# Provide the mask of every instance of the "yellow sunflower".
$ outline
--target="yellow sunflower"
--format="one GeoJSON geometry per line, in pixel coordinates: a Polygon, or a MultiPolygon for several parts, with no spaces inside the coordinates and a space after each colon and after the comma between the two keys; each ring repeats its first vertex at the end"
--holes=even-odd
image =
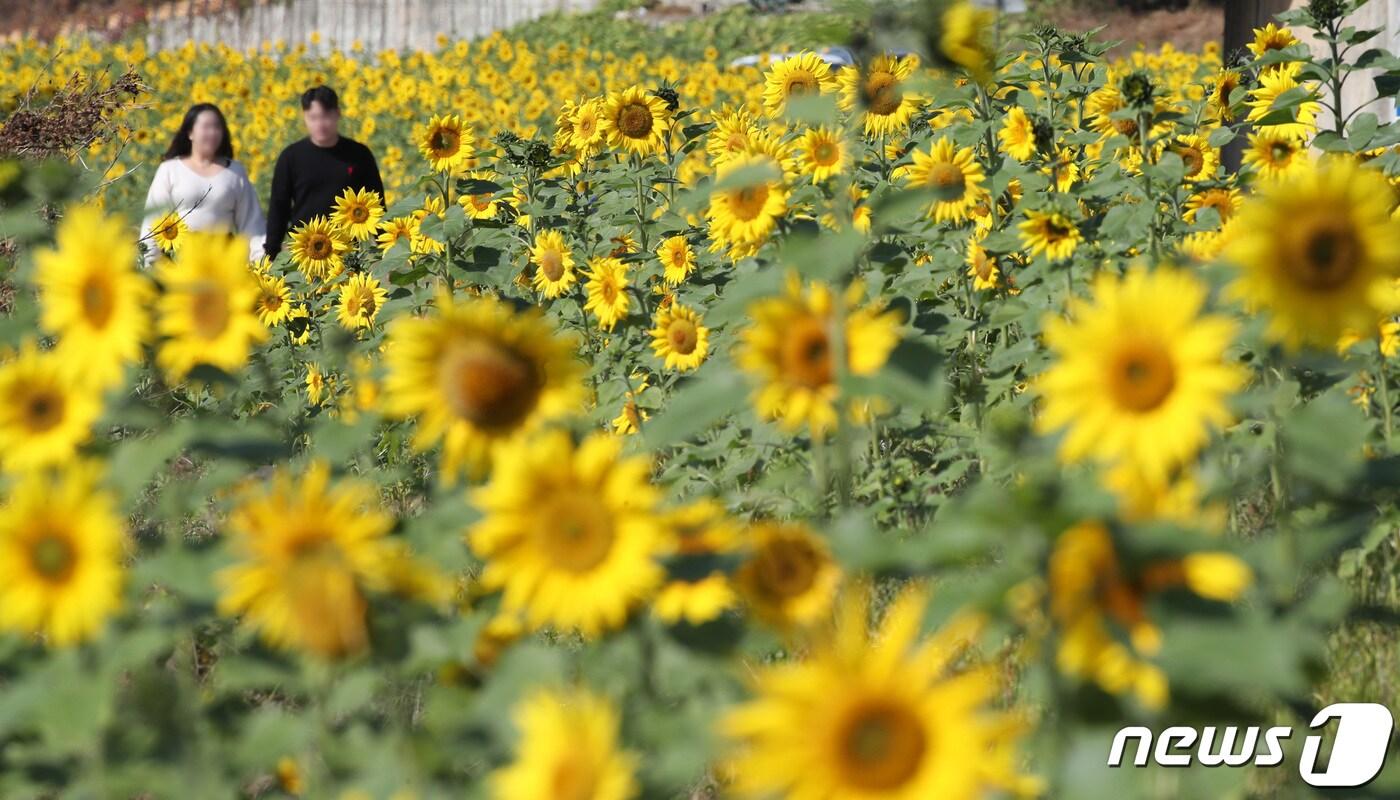
{"type": "Polygon", "coordinates": [[[12,485],[0,509],[0,629],[40,636],[51,646],[66,646],[93,638],[121,604],[125,531],[112,494],[99,486],[98,468],[88,463],[78,463],[55,474],[43,471],[29,472],[12,485]]]}
{"type": "Polygon", "coordinates": [[[967,274],[973,281],[973,288],[977,290],[988,290],[995,289],[999,286],[1001,274],[997,258],[989,253],[979,244],[973,240],[969,240],[967,249],[966,262],[968,267],[967,274]]]}
{"type": "Polygon", "coordinates": [[[630,800],[641,792],[636,776],[638,760],[634,754],[620,749],[618,713],[605,698],[584,690],[574,690],[567,693],[538,690],[515,706],[512,716],[520,735],[515,760],[490,775],[489,792],[492,800],[521,800],[525,798],[558,798],[562,800],[630,800]]]}
{"type": "Polygon", "coordinates": [[[657,250],[657,257],[663,268],[663,278],[668,285],[675,286],[684,282],[696,268],[695,255],[685,235],[676,235],[664,239],[657,250]]]}
{"type": "Polygon", "coordinates": [[[556,298],[570,290],[577,282],[577,274],[574,268],[574,258],[561,232],[556,230],[544,230],[537,234],[530,252],[531,261],[536,267],[532,281],[535,289],[549,299],[556,298]]]}
{"type": "Polygon", "coordinates": [[[701,318],[694,310],[673,301],[656,312],[655,325],[651,331],[651,347],[657,357],[663,360],[665,368],[683,372],[697,369],[709,353],[709,329],[702,324],[701,318]]]}
{"type": "Polygon", "coordinates": [[[1232,419],[1227,400],[1244,385],[1245,372],[1224,358],[1237,330],[1230,318],[1203,313],[1208,288],[1189,273],[1163,268],[1150,272],[1139,266],[1122,277],[1101,273],[1093,285],[1093,302],[1071,299],[1068,319],[1053,317],[1045,321],[1044,340],[1057,360],[1036,382],[1044,401],[1036,426],[1043,432],[1066,430],[1059,456],[1067,463],[1090,459],[1107,464],[1128,464],[1141,472],[1145,478],[1161,485],[1207,443],[1211,430],[1221,428],[1232,419]]]}
{"type": "Polygon", "coordinates": [[[850,166],[851,158],[842,131],[831,127],[820,126],[811,128],[801,136],[798,142],[801,153],[799,160],[799,168],[802,173],[808,175],[814,183],[821,183],[843,172],[850,166]]]}
{"type": "Polygon", "coordinates": [[[1342,157],[1311,165],[1298,175],[1266,185],[1240,209],[1236,231],[1223,256],[1238,267],[1238,278],[1226,289],[1229,295],[1269,314],[1268,336],[1293,348],[1305,343],[1329,347],[1346,328],[1365,329],[1400,306],[1394,281],[1400,276],[1400,222],[1390,218],[1395,194],[1382,174],[1342,157]]]}
{"type": "Polygon", "coordinates": [[[788,192],[783,183],[781,169],[769,156],[745,155],[730,158],[718,167],[715,187],[710,196],[706,213],[710,235],[717,249],[727,249],[731,258],[737,259],[754,254],[769,237],[787,210],[788,192]]]}
{"type": "Polygon", "coordinates": [[[258,318],[266,327],[274,327],[287,319],[292,309],[291,294],[283,277],[265,272],[254,272],[259,289],[259,293],[255,306],[258,318]]]}
{"type": "Polygon", "coordinates": [[[388,293],[378,278],[370,274],[361,272],[353,275],[339,287],[338,320],[342,327],[351,330],[357,330],[371,327],[388,297],[388,293]]]}
{"type": "Polygon", "coordinates": [[[291,233],[291,259],[308,281],[327,280],[339,275],[343,269],[343,255],[349,248],[349,244],[339,230],[325,216],[315,216],[291,233]]]}
{"type": "Polygon", "coordinates": [[[1295,135],[1287,133],[1275,126],[1268,126],[1248,135],[1248,146],[1242,156],[1243,163],[1252,168],[1266,181],[1273,181],[1290,177],[1304,172],[1311,161],[1305,141],[1295,135]]]}
{"type": "Polygon", "coordinates": [[[934,199],[928,208],[928,216],[938,223],[960,223],[967,220],[976,206],[987,199],[989,193],[983,186],[985,175],[971,147],[957,149],[950,138],[940,138],[932,144],[928,152],[916,150],[913,154],[913,163],[905,168],[901,173],[905,180],[932,193],[934,199]]]}
{"type": "Polygon", "coordinates": [[[415,448],[421,451],[443,442],[442,479],[451,480],[464,469],[474,476],[482,475],[490,464],[494,447],[546,421],[579,410],[583,400],[582,368],[575,358],[575,339],[557,334],[537,311],[515,313],[503,302],[489,298],[473,298],[460,303],[445,295],[439,297],[435,316],[401,317],[390,323],[386,351],[385,407],[389,414],[416,419],[415,448]]]}
{"type": "Polygon", "coordinates": [[[1070,258],[1083,236],[1075,223],[1060,212],[1029,210],[1026,213],[1026,220],[1019,224],[1020,238],[1028,256],[1033,257],[1042,253],[1051,261],[1061,261],[1070,258]]]}
{"type": "Polygon", "coordinates": [[[786,113],[788,102],[795,97],[832,93],[836,88],[835,77],[827,63],[813,52],[804,52],[773,63],[764,76],[763,98],[764,106],[772,117],[781,117],[786,113]]]}
{"type": "Polygon", "coordinates": [[[671,116],[665,101],[649,93],[641,86],[634,86],[609,95],[604,106],[601,128],[610,145],[643,157],[665,152],[668,137],[670,132],[671,116]]]}
{"type": "Polygon", "coordinates": [[[483,516],[467,533],[473,552],[485,562],[480,582],[487,590],[502,590],[502,609],[521,615],[528,627],[574,631],[591,638],[622,626],[631,610],[653,593],[664,575],[656,557],[665,543],[657,511],[658,491],[650,484],[651,459],[621,456],[621,440],[604,434],[593,434],[576,447],[567,432],[551,430],[517,442],[496,459],[489,483],[470,494],[483,516]]]}
{"type": "Polygon", "coordinates": [[[1182,177],[1188,182],[1208,181],[1214,179],[1220,163],[1218,149],[1210,145],[1207,137],[1192,133],[1177,136],[1166,145],[1166,150],[1176,154],[1182,159],[1185,169],[1182,177]]]}
{"type": "Polygon", "coordinates": [[[815,436],[823,435],[838,423],[837,358],[845,358],[845,370],[854,375],[871,375],[880,370],[899,341],[900,316],[876,303],[858,308],[862,285],[854,282],[844,298],[837,298],[826,284],[814,283],[805,288],[793,275],[783,296],[761,300],[749,308],[754,323],[742,332],[738,363],[760,383],[754,401],[760,416],[777,420],[785,430],[793,431],[807,425],[815,436]],[[845,354],[837,354],[832,336],[836,301],[841,300],[846,308],[843,335],[845,354]]]}
{"type": "Polygon", "coordinates": [[[58,360],[75,380],[106,389],[120,382],[126,366],[140,361],[142,344],[149,332],[150,324],[147,308],[154,292],[146,276],[136,269],[137,247],[118,219],[104,217],[101,211],[91,206],[70,208],[56,232],[57,249],[39,249],[35,254],[35,278],[40,300],[40,323],[46,331],[59,336],[58,360]]]}
{"type": "Polygon", "coordinates": [[[178,210],[173,210],[164,214],[153,222],[151,229],[151,234],[160,252],[169,255],[174,255],[183,244],[189,232],[188,226],[178,210]]]}
{"type": "Polygon", "coordinates": [[[837,77],[840,87],[840,107],[847,112],[860,112],[864,132],[871,136],[891,136],[908,128],[914,116],[924,104],[923,96],[905,90],[904,86],[916,68],[916,59],[912,56],[901,57],[883,54],[875,56],[864,68],[853,66],[841,70],[837,77]]]}
{"type": "Polygon", "coordinates": [[[967,0],[954,0],[944,10],[941,18],[942,32],[939,44],[941,54],[948,61],[962,68],[977,82],[985,83],[990,79],[995,59],[991,41],[991,28],[996,14],[988,9],[978,8],[967,0]]]}
{"type": "Polygon", "coordinates": [[[32,341],[26,341],[10,359],[0,364],[0,463],[6,471],[13,472],[66,462],[72,459],[78,447],[89,439],[92,428],[102,411],[98,387],[78,381],[54,351],[39,351],[32,341]]]}
{"type": "Polygon", "coordinates": [[[627,265],[618,258],[611,256],[600,256],[589,260],[586,286],[588,298],[584,308],[597,318],[599,328],[610,331],[627,315],[630,304],[628,289],[627,265]]]}
{"type": "Polygon", "coordinates": [[[736,524],[719,503],[709,499],[701,499],[676,509],[669,514],[667,526],[673,537],[672,543],[667,546],[667,553],[674,566],[653,603],[653,612],[661,621],[671,624],[685,623],[699,625],[717,618],[726,611],[739,605],[740,599],[727,574],[713,562],[715,557],[735,553],[739,548],[739,535],[736,524]]]}
{"type": "Polygon", "coordinates": [[[732,788],[738,797],[845,798],[900,800],[972,800],[1023,788],[1035,782],[1018,774],[1016,745],[1026,726],[1013,714],[993,710],[1001,695],[1000,681],[992,666],[959,667],[972,639],[981,629],[975,617],[958,617],[929,638],[920,633],[928,594],[920,588],[903,589],[890,604],[875,632],[870,630],[871,598],[864,587],[844,598],[835,622],[804,656],[760,667],[750,682],[756,697],[725,714],[720,727],[734,748],[728,760],[733,776],[732,788]]]}
{"type": "Polygon", "coordinates": [[[418,235],[419,220],[412,216],[402,216],[380,222],[380,230],[376,239],[379,249],[386,253],[401,241],[409,243],[411,248],[413,242],[418,235]]]}
{"type": "Polygon", "coordinates": [[[1034,156],[1037,150],[1036,140],[1032,121],[1021,106],[1011,106],[1007,111],[1006,116],[998,134],[1001,150],[1011,157],[1021,162],[1027,162],[1034,156]]]}
{"type": "Polygon", "coordinates": [[[726,109],[715,115],[713,121],[714,127],[707,136],[705,146],[712,164],[716,166],[728,158],[750,152],[753,137],[759,132],[752,115],[743,106],[735,109],[726,109]]]}
{"type": "Polygon", "coordinates": [[[607,137],[602,125],[603,103],[597,99],[591,99],[581,103],[575,108],[571,117],[570,145],[582,156],[590,156],[602,149],[607,137]]]}
{"type": "Polygon", "coordinates": [[[1231,187],[1218,187],[1202,190],[1188,197],[1184,205],[1183,218],[1189,223],[1194,223],[1200,211],[1204,209],[1213,209],[1218,215],[1221,226],[1229,222],[1244,201],[1239,189],[1231,187]]]}
{"type": "Polygon", "coordinates": [[[157,330],[163,338],[156,361],[172,380],[179,381],[198,364],[206,364],[231,373],[246,364],[250,347],[267,338],[267,331],[254,310],[261,293],[258,278],[247,268],[247,244],[245,239],[210,233],[191,233],[187,246],[176,261],[161,263],[157,274],[164,291],[157,304],[158,317],[157,330]]]}
{"type": "Polygon", "coordinates": [[[330,218],[330,223],[352,241],[365,241],[375,236],[385,212],[381,199],[376,192],[366,189],[347,188],[335,201],[335,206],[330,218]]]}
{"type": "Polygon", "coordinates": [[[468,165],[475,156],[474,141],[470,132],[466,130],[462,118],[455,114],[441,115],[434,114],[420,132],[418,142],[420,151],[435,172],[454,174],[468,165]]]}
{"type": "Polygon", "coordinates": [[[357,654],[368,647],[365,590],[388,588],[387,571],[393,548],[385,536],[393,526],[393,518],[380,509],[375,486],[360,480],[344,480],[332,484],[329,465],[315,461],[304,469],[280,468],[270,480],[250,486],[228,518],[227,536],[240,561],[215,575],[222,592],[218,606],[221,614],[240,617],[272,646],[300,650],[331,659],[357,654]]]}
{"type": "Polygon", "coordinates": [[[325,377],[319,365],[315,363],[307,363],[306,368],[306,377],[304,381],[307,393],[308,404],[313,407],[320,406],[325,398],[327,387],[325,377]]]}
{"type": "Polygon", "coordinates": [[[1264,71],[1259,76],[1259,85],[1251,94],[1246,104],[1250,109],[1246,119],[1258,127],[1275,129],[1280,133],[1304,139],[1315,133],[1317,126],[1317,116],[1322,108],[1314,92],[1305,100],[1291,106],[1292,121],[1262,125],[1258,124],[1274,111],[1274,104],[1283,95],[1301,87],[1311,92],[1314,88],[1312,83],[1300,83],[1299,78],[1301,66],[1297,64],[1280,65],[1280,69],[1264,71]]]}
{"type": "MultiPolygon", "coordinates": [[[[1274,22],[1269,22],[1264,27],[1253,29],[1254,39],[1245,46],[1256,58],[1260,58],[1272,51],[1285,49],[1300,42],[1289,28],[1277,26],[1274,22]]],[[[1279,64],[1272,67],[1284,66],[1279,64]]]]}
{"type": "Polygon", "coordinates": [[[304,303],[293,307],[289,313],[285,323],[291,342],[296,345],[303,345],[309,342],[313,329],[312,321],[308,310],[304,303]]]}
{"type": "Polygon", "coordinates": [[[747,533],[746,538],[750,545],[750,554],[734,574],[734,582],[755,617],[778,629],[804,628],[815,624],[828,616],[842,578],[842,571],[823,539],[801,523],[758,522],[747,533]]]}

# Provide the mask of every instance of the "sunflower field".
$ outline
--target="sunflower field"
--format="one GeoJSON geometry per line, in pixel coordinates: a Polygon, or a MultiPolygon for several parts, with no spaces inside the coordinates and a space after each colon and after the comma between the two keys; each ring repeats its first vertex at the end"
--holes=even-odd
{"type": "MultiPolygon", "coordinates": [[[[757,66],[733,68],[717,47],[599,50],[582,41],[493,37],[427,52],[318,56],[274,42],[258,52],[63,41],[0,48],[0,143],[44,129],[22,110],[108,84],[129,67],[140,81],[71,148],[55,157],[0,159],[0,798],[856,798],[860,799],[1306,797],[1294,769],[1106,768],[1110,742],[1123,725],[1300,726],[1331,701],[1390,702],[1400,693],[1379,667],[1341,687],[1339,663],[1399,650],[1400,450],[1394,443],[1400,321],[1400,127],[1342,102],[1344,84],[1373,80],[1381,96],[1400,90],[1400,60],[1345,20],[1357,0],[1315,0],[1260,30],[1242,53],[1137,52],[1115,60],[1093,34],[1013,25],[963,0],[917,0],[834,14],[757,66]],[[321,82],[340,90],[349,134],[378,153],[388,196],[347,192],[332,213],[293,232],[278,259],[248,265],[246,242],[164,221],[152,241],[137,241],[146,181],[189,102],[208,99],[228,114],[237,155],[264,190],[280,147],[300,136],[296,95],[321,82]],[[844,41],[857,63],[836,67],[801,45],[844,41]]],[[[1368,790],[1400,792],[1393,764],[1368,790]]]]}

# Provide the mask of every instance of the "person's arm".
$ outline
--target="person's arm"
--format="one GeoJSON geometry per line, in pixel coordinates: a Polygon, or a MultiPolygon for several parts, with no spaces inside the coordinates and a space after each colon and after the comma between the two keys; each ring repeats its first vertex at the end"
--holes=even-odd
{"type": "Polygon", "coordinates": [[[239,164],[236,168],[240,178],[241,190],[235,208],[235,229],[237,233],[249,237],[250,261],[265,253],[266,224],[256,190],[243,167],[239,164]]]}
{"type": "Polygon", "coordinates": [[[280,154],[275,166],[271,186],[265,230],[264,251],[269,258],[275,258],[280,251],[290,219],[292,195],[291,164],[290,147],[280,154]]]}
{"type": "Polygon", "coordinates": [[[140,234],[142,247],[144,248],[143,263],[148,269],[154,261],[159,250],[154,235],[154,224],[167,212],[174,208],[173,188],[171,182],[171,171],[167,166],[170,161],[162,161],[156,170],[149,188],[145,204],[145,214],[140,234]]]}

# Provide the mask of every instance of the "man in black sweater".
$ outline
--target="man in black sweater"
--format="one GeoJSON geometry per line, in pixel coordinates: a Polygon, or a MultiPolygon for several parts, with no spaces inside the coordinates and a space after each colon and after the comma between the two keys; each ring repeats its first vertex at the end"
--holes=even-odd
{"type": "Polygon", "coordinates": [[[365,145],[340,135],[338,129],[340,117],[338,97],[330,87],[316,86],[302,94],[301,103],[308,136],[290,145],[282,151],[275,165],[268,208],[265,251],[270,258],[276,258],[287,232],[316,216],[330,214],[334,208],[335,199],[348,188],[372,190],[384,196],[383,183],[373,154],[365,145]]]}

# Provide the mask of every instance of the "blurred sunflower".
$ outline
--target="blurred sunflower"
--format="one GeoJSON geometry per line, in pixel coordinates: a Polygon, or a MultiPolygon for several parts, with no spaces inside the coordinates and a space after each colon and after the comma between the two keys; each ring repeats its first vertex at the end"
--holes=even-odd
{"type": "Polygon", "coordinates": [[[291,259],[309,282],[332,279],[343,271],[343,255],[349,248],[349,244],[326,216],[315,216],[291,233],[291,259]]]}
{"type": "Polygon", "coordinates": [[[758,132],[753,116],[743,106],[732,109],[725,109],[715,115],[713,120],[714,128],[707,134],[705,147],[712,164],[717,166],[728,158],[750,152],[752,139],[758,132]]]}
{"type": "Polygon", "coordinates": [[[1026,210],[1026,219],[1019,224],[1020,238],[1030,258],[1042,253],[1051,261],[1062,261],[1070,257],[1082,239],[1082,235],[1076,224],[1063,214],[1055,211],[1026,210]]]}
{"type": "Polygon", "coordinates": [[[536,690],[513,709],[512,717],[519,734],[515,761],[490,775],[489,792],[493,800],[519,800],[523,798],[556,798],[574,800],[629,800],[641,792],[635,776],[639,761],[634,754],[620,749],[618,713],[605,698],[584,690],[575,690],[565,693],[546,690],[536,690]]]}
{"type": "Polygon", "coordinates": [[[843,172],[849,167],[851,160],[842,132],[832,127],[819,126],[808,129],[798,140],[798,146],[801,154],[798,160],[800,172],[810,177],[813,183],[821,183],[843,172]]]}
{"type": "Polygon", "coordinates": [[[365,590],[386,587],[390,545],[385,536],[393,526],[393,518],[380,509],[375,487],[365,481],[345,480],[332,484],[329,465],[317,460],[303,469],[280,468],[268,481],[249,486],[229,516],[226,531],[239,563],[220,571],[215,578],[222,591],[218,606],[221,614],[240,617],[272,646],[305,651],[331,660],[362,652],[368,645],[365,590]]]}
{"type": "Polygon", "coordinates": [[[584,309],[592,313],[597,319],[599,328],[610,331],[627,315],[630,304],[628,290],[627,265],[618,258],[610,255],[592,258],[588,263],[587,299],[584,309]]]}
{"type": "Polygon", "coordinates": [[[473,137],[466,129],[460,116],[454,114],[440,115],[434,114],[421,130],[418,139],[419,150],[435,172],[453,174],[468,166],[475,156],[473,137]]]}
{"type": "Polygon", "coordinates": [[[899,341],[899,314],[884,310],[878,303],[858,308],[862,285],[854,282],[844,298],[844,353],[837,353],[832,339],[836,297],[827,285],[815,282],[805,289],[794,275],[782,296],[762,300],[749,307],[753,324],[742,332],[738,360],[741,366],[760,382],[754,401],[760,416],[778,420],[783,429],[791,431],[807,425],[815,437],[823,435],[837,424],[837,358],[845,359],[844,369],[857,376],[877,373],[899,341]]]}
{"type": "Polygon", "coordinates": [[[863,68],[855,66],[844,68],[837,75],[840,91],[840,107],[847,112],[860,112],[863,130],[868,136],[888,137],[908,128],[913,118],[925,102],[921,95],[904,91],[904,87],[917,65],[914,56],[875,55],[863,68]]]}
{"type": "Polygon", "coordinates": [[[830,67],[817,53],[803,52],[791,57],[774,62],[764,76],[763,102],[770,116],[781,117],[786,113],[788,103],[795,97],[832,93],[836,88],[835,77],[831,72],[830,67]]]}
{"type": "Polygon", "coordinates": [[[342,327],[351,330],[357,330],[371,327],[389,295],[378,278],[368,273],[360,272],[351,276],[339,287],[338,320],[342,327]]]}
{"type": "Polygon", "coordinates": [[[676,235],[664,239],[657,250],[657,257],[663,268],[663,278],[667,285],[676,286],[684,282],[696,268],[696,258],[685,235],[676,235]]]}
{"type": "Polygon", "coordinates": [[[1301,173],[1306,170],[1311,160],[1305,140],[1295,135],[1287,133],[1273,126],[1268,126],[1248,135],[1248,145],[1242,156],[1243,163],[1254,169],[1265,182],[1287,178],[1301,173]]]}
{"type": "Polygon", "coordinates": [[[973,281],[973,288],[977,290],[988,290],[997,288],[1000,281],[1000,271],[997,258],[988,253],[980,244],[973,240],[969,240],[967,248],[966,262],[968,267],[967,274],[973,281]]]}
{"type": "Polygon", "coordinates": [[[1195,223],[1200,211],[1212,208],[1218,216],[1222,226],[1230,221],[1243,202],[1243,198],[1239,190],[1233,187],[1216,187],[1203,190],[1189,196],[1184,204],[1183,218],[1190,223],[1195,223]]]}
{"type": "Polygon", "coordinates": [[[643,157],[665,152],[671,121],[665,101],[649,93],[639,85],[609,95],[604,106],[601,128],[610,145],[643,157]]]}
{"type": "Polygon", "coordinates": [[[734,582],[755,617],[778,629],[804,628],[819,622],[828,615],[842,578],[841,566],[833,558],[824,540],[803,524],[796,522],[758,522],[745,535],[750,554],[734,574],[734,582]]]}
{"type": "Polygon", "coordinates": [[[928,207],[928,215],[937,223],[960,223],[968,219],[974,207],[987,199],[988,193],[983,186],[985,175],[970,146],[957,150],[951,139],[944,137],[934,142],[928,152],[917,150],[913,152],[913,162],[902,170],[901,175],[906,181],[930,191],[934,199],[928,207]]]}
{"type": "Polygon", "coordinates": [[[136,269],[137,247],[121,222],[88,205],[69,209],[56,233],[57,249],[39,249],[35,254],[35,281],[40,297],[40,323],[46,331],[59,337],[57,361],[79,382],[89,382],[97,388],[108,388],[120,382],[126,366],[140,361],[142,344],[151,329],[147,308],[154,294],[147,277],[136,269]]]}
{"type": "Polygon", "coordinates": [[[480,582],[487,590],[502,590],[502,609],[520,614],[529,627],[576,631],[589,639],[622,626],[631,610],[649,596],[660,583],[664,573],[656,559],[665,542],[657,513],[658,491],[650,484],[651,461],[644,457],[621,457],[621,440],[604,434],[593,434],[576,447],[565,431],[549,430],[511,445],[495,462],[488,484],[470,494],[483,516],[468,532],[468,541],[474,553],[485,562],[480,582]]]}
{"type": "Polygon", "coordinates": [[[788,192],[783,183],[781,168],[769,157],[757,154],[731,157],[718,167],[715,187],[710,196],[706,213],[711,237],[717,249],[727,249],[731,258],[740,258],[754,253],[768,238],[787,209],[788,192]]]}
{"type": "Polygon", "coordinates": [[[967,0],[954,0],[945,7],[941,18],[940,53],[948,61],[962,68],[977,82],[985,83],[990,79],[995,56],[991,41],[991,27],[996,15],[990,10],[977,7],[967,0]]]}
{"type": "Polygon", "coordinates": [[[705,498],[687,504],[669,513],[666,526],[673,538],[666,550],[671,567],[668,578],[653,603],[653,614],[666,623],[699,625],[717,618],[726,611],[739,605],[740,599],[727,574],[714,560],[734,553],[739,549],[739,535],[736,523],[718,502],[705,498]]]}
{"type": "Polygon", "coordinates": [[[577,274],[574,268],[574,258],[561,232],[557,230],[545,230],[538,233],[530,250],[531,261],[536,267],[533,278],[533,287],[548,299],[554,299],[570,290],[577,282],[577,274]]]}
{"type": "Polygon", "coordinates": [[[1380,318],[1400,308],[1395,282],[1400,276],[1400,222],[1390,217],[1396,196],[1383,175],[1341,157],[1312,165],[1295,176],[1262,186],[1240,209],[1235,234],[1226,246],[1224,257],[1238,268],[1237,278],[1227,289],[1228,295],[1269,316],[1268,336],[1294,349],[1303,343],[1329,347],[1345,329],[1368,329],[1380,318]]]}
{"type": "Polygon", "coordinates": [[[69,646],[95,637],[121,604],[125,531],[112,494],[100,486],[97,466],[80,462],[55,473],[40,471],[28,472],[10,487],[7,498],[0,508],[0,628],[28,635],[40,635],[49,646],[69,646]]]}
{"type": "Polygon", "coordinates": [[[734,743],[730,759],[735,793],[740,797],[885,798],[892,800],[976,800],[998,791],[1027,790],[1036,782],[1018,774],[1016,744],[1027,726],[1014,715],[993,710],[1002,691],[993,666],[959,667],[964,655],[981,624],[976,620],[960,616],[929,638],[920,635],[928,594],[920,588],[902,590],[888,607],[876,631],[870,631],[871,599],[864,585],[844,598],[832,629],[821,635],[805,656],[760,667],[751,682],[756,698],[729,711],[720,722],[722,732],[734,743]]]}
{"type": "Polygon", "coordinates": [[[79,384],[53,351],[39,351],[33,341],[27,340],[16,353],[0,364],[0,465],[9,473],[66,462],[72,459],[78,447],[89,439],[92,427],[103,410],[97,387],[79,384]]]}
{"type": "Polygon", "coordinates": [[[157,331],[163,338],[156,361],[172,380],[180,381],[199,363],[233,373],[246,363],[250,348],[267,337],[267,330],[254,312],[261,292],[258,279],[247,267],[247,240],[213,233],[190,233],[188,245],[176,260],[161,263],[157,274],[164,291],[157,303],[158,318],[157,331]]]}
{"type": "Polygon", "coordinates": [[[1009,106],[1003,123],[998,132],[998,139],[1003,152],[1020,162],[1027,162],[1035,155],[1037,148],[1033,123],[1021,106],[1009,106]]]}
{"type": "Polygon", "coordinates": [[[485,473],[496,445],[533,428],[545,420],[574,412],[583,403],[582,368],[575,358],[575,339],[559,334],[535,311],[516,313],[498,299],[476,298],[458,302],[443,294],[438,299],[436,316],[398,318],[389,325],[386,353],[385,406],[387,413],[416,419],[413,447],[422,451],[442,441],[441,477],[450,482],[464,469],[474,477],[485,473]]]}
{"type": "Polygon", "coordinates": [[[709,329],[703,325],[700,316],[694,310],[673,301],[656,312],[654,328],[650,331],[652,349],[657,357],[663,360],[665,368],[685,372],[698,368],[708,354],[709,329]]]}
{"type": "Polygon", "coordinates": [[[330,217],[330,223],[352,241],[366,241],[375,236],[385,212],[380,197],[376,192],[366,189],[347,188],[335,201],[334,210],[330,217]]]}
{"type": "Polygon", "coordinates": [[[1212,429],[1223,427],[1232,418],[1226,401],[1245,383],[1246,372],[1224,358],[1237,330],[1233,321],[1223,316],[1203,314],[1208,288],[1189,273],[1163,268],[1150,272],[1139,266],[1122,277],[1101,273],[1093,283],[1093,302],[1071,298],[1068,319],[1053,317],[1046,320],[1043,339],[1057,360],[1036,382],[1045,402],[1035,423],[1041,432],[1067,429],[1059,454],[1068,464],[1089,458],[1103,463],[1130,465],[1150,481],[1161,485],[1205,444],[1212,429]]]}

